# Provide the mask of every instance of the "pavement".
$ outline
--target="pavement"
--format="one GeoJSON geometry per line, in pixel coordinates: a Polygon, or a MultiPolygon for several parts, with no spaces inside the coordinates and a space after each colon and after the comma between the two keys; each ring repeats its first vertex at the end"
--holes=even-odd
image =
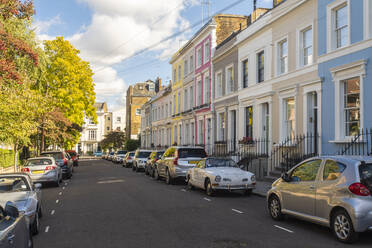
{"type": "MultiPolygon", "coordinates": [[[[77,247],[102,248],[201,248],[284,247],[288,248],[337,247],[343,248],[352,246],[342,244],[335,240],[328,228],[291,218],[278,222],[271,219],[268,212],[265,198],[256,195],[246,196],[240,193],[220,193],[213,197],[207,197],[203,190],[188,190],[184,183],[180,182],[175,185],[167,185],[162,181],[158,181],[139,173],[104,160],[80,161],[71,180],[64,181],[63,185],[58,188],[46,186],[42,188],[43,198],[43,217],[41,221],[41,231],[34,239],[34,248],[73,248],[77,247]]],[[[372,235],[369,233],[361,235],[360,241],[351,247],[371,247],[372,241],[372,235]]]]}

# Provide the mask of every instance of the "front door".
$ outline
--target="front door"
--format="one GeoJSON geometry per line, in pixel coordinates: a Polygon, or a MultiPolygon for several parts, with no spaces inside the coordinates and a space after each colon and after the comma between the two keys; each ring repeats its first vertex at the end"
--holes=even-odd
{"type": "Polygon", "coordinates": [[[282,204],[283,210],[287,210],[303,214],[314,216],[315,214],[315,203],[317,180],[318,175],[322,160],[318,159],[305,162],[298,166],[291,172],[290,176],[291,182],[280,184],[280,190],[282,193],[282,204]]]}
{"type": "Polygon", "coordinates": [[[308,144],[312,144],[312,147],[308,147],[312,153],[316,154],[318,150],[318,131],[319,133],[318,126],[318,97],[316,92],[311,92],[307,94],[308,107],[307,112],[307,132],[312,136],[314,140],[308,144]]]}

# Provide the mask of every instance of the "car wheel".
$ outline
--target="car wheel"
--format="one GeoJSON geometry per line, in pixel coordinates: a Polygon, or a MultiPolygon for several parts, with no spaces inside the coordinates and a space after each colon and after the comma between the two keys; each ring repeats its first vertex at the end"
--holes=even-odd
{"type": "Polygon", "coordinates": [[[31,226],[31,230],[33,235],[37,235],[39,232],[39,216],[37,211],[35,215],[34,221],[31,226]]]}
{"type": "Polygon", "coordinates": [[[269,211],[271,216],[274,220],[278,221],[283,219],[283,215],[281,211],[281,206],[279,198],[276,196],[274,195],[269,198],[269,211]]]}
{"type": "Polygon", "coordinates": [[[136,171],[134,170],[136,169],[133,163],[132,167],[132,171],[136,171]]]}
{"type": "Polygon", "coordinates": [[[194,187],[191,182],[190,179],[190,175],[188,175],[186,182],[187,180],[187,189],[192,190],[194,189],[194,187]]]}
{"type": "Polygon", "coordinates": [[[138,172],[140,171],[138,170],[140,170],[138,166],[136,166],[135,171],[138,172]]]}
{"type": "Polygon", "coordinates": [[[206,194],[209,196],[213,196],[215,195],[215,191],[213,190],[212,185],[209,179],[207,179],[205,190],[206,190],[206,194]]]}
{"type": "Polygon", "coordinates": [[[166,170],[166,184],[170,185],[173,184],[173,179],[169,172],[168,167],[166,170]]]}
{"type": "Polygon", "coordinates": [[[154,174],[155,174],[154,168],[152,168],[150,174],[151,177],[154,178],[154,174]]]}
{"type": "Polygon", "coordinates": [[[244,191],[244,195],[249,196],[253,195],[252,194],[252,189],[248,189],[244,191]]]}
{"type": "Polygon", "coordinates": [[[159,180],[160,179],[159,174],[157,168],[155,168],[154,171],[154,178],[155,180],[159,180]]]}
{"type": "Polygon", "coordinates": [[[31,232],[29,232],[29,235],[27,243],[27,247],[29,248],[33,248],[34,247],[33,244],[33,237],[31,232]]]}
{"type": "Polygon", "coordinates": [[[38,215],[39,219],[43,217],[43,214],[41,204],[40,207],[38,209],[38,215]]]}
{"type": "Polygon", "coordinates": [[[355,232],[351,219],[348,214],[345,210],[338,210],[332,215],[331,222],[331,227],[334,234],[338,240],[344,243],[353,243],[357,241],[359,236],[357,232],[355,232]]]}
{"type": "Polygon", "coordinates": [[[59,187],[60,185],[60,180],[58,177],[57,179],[54,183],[55,188],[56,187],[59,187]]]}
{"type": "Polygon", "coordinates": [[[148,168],[149,167],[145,166],[145,175],[149,175],[148,168]]]}

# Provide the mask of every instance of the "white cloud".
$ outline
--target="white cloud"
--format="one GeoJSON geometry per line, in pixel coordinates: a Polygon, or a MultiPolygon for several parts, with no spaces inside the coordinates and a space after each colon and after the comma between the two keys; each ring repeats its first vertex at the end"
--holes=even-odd
{"type": "MultiPolygon", "coordinates": [[[[121,62],[146,48],[151,47],[151,50],[159,53],[158,59],[168,59],[179,47],[180,41],[184,40],[184,37],[177,37],[164,42],[159,42],[176,32],[190,26],[189,22],[181,16],[181,11],[191,5],[197,4],[200,1],[194,0],[106,0],[77,0],[78,2],[87,4],[92,10],[92,14],[91,23],[72,36],[67,38],[75,47],[81,51],[82,58],[90,62],[95,73],[94,80],[96,85],[97,101],[104,101],[108,102],[110,108],[118,108],[120,105],[125,106],[125,96],[128,85],[117,74],[112,66],[121,62]]],[[[54,38],[44,34],[51,26],[60,22],[59,15],[51,20],[37,23],[39,38],[43,39],[54,38]]]]}

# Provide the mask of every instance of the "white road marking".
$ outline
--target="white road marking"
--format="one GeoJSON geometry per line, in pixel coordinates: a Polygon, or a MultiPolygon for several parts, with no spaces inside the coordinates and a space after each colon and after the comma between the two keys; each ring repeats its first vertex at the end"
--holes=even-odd
{"type": "Polygon", "coordinates": [[[64,190],[65,188],[66,187],[61,188],[64,190]]]}
{"type": "Polygon", "coordinates": [[[45,233],[49,233],[48,232],[50,228],[48,225],[45,229],[45,233]]]}
{"type": "Polygon", "coordinates": [[[210,202],[211,200],[211,199],[204,197],[203,199],[210,202]]]}
{"type": "Polygon", "coordinates": [[[240,214],[241,214],[245,213],[236,209],[233,209],[231,210],[240,214]]]}
{"type": "Polygon", "coordinates": [[[119,183],[124,182],[124,180],[120,179],[116,180],[112,180],[100,181],[96,182],[99,184],[104,184],[119,183]]]}
{"type": "Polygon", "coordinates": [[[54,215],[55,211],[56,210],[52,210],[51,213],[51,215],[54,215]]]}
{"type": "Polygon", "coordinates": [[[57,198],[56,203],[59,203],[59,200],[57,198]]]}
{"type": "Polygon", "coordinates": [[[275,227],[290,233],[294,233],[294,232],[290,230],[280,226],[276,225],[273,226],[275,227]]]}
{"type": "Polygon", "coordinates": [[[67,184],[69,183],[65,183],[65,186],[69,185],[67,184]]]}
{"type": "Polygon", "coordinates": [[[181,189],[182,192],[188,192],[184,189],[181,189]]]}
{"type": "Polygon", "coordinates": [[[59,192],[59,195],[62,195],[62,192],[59,192]]]}

